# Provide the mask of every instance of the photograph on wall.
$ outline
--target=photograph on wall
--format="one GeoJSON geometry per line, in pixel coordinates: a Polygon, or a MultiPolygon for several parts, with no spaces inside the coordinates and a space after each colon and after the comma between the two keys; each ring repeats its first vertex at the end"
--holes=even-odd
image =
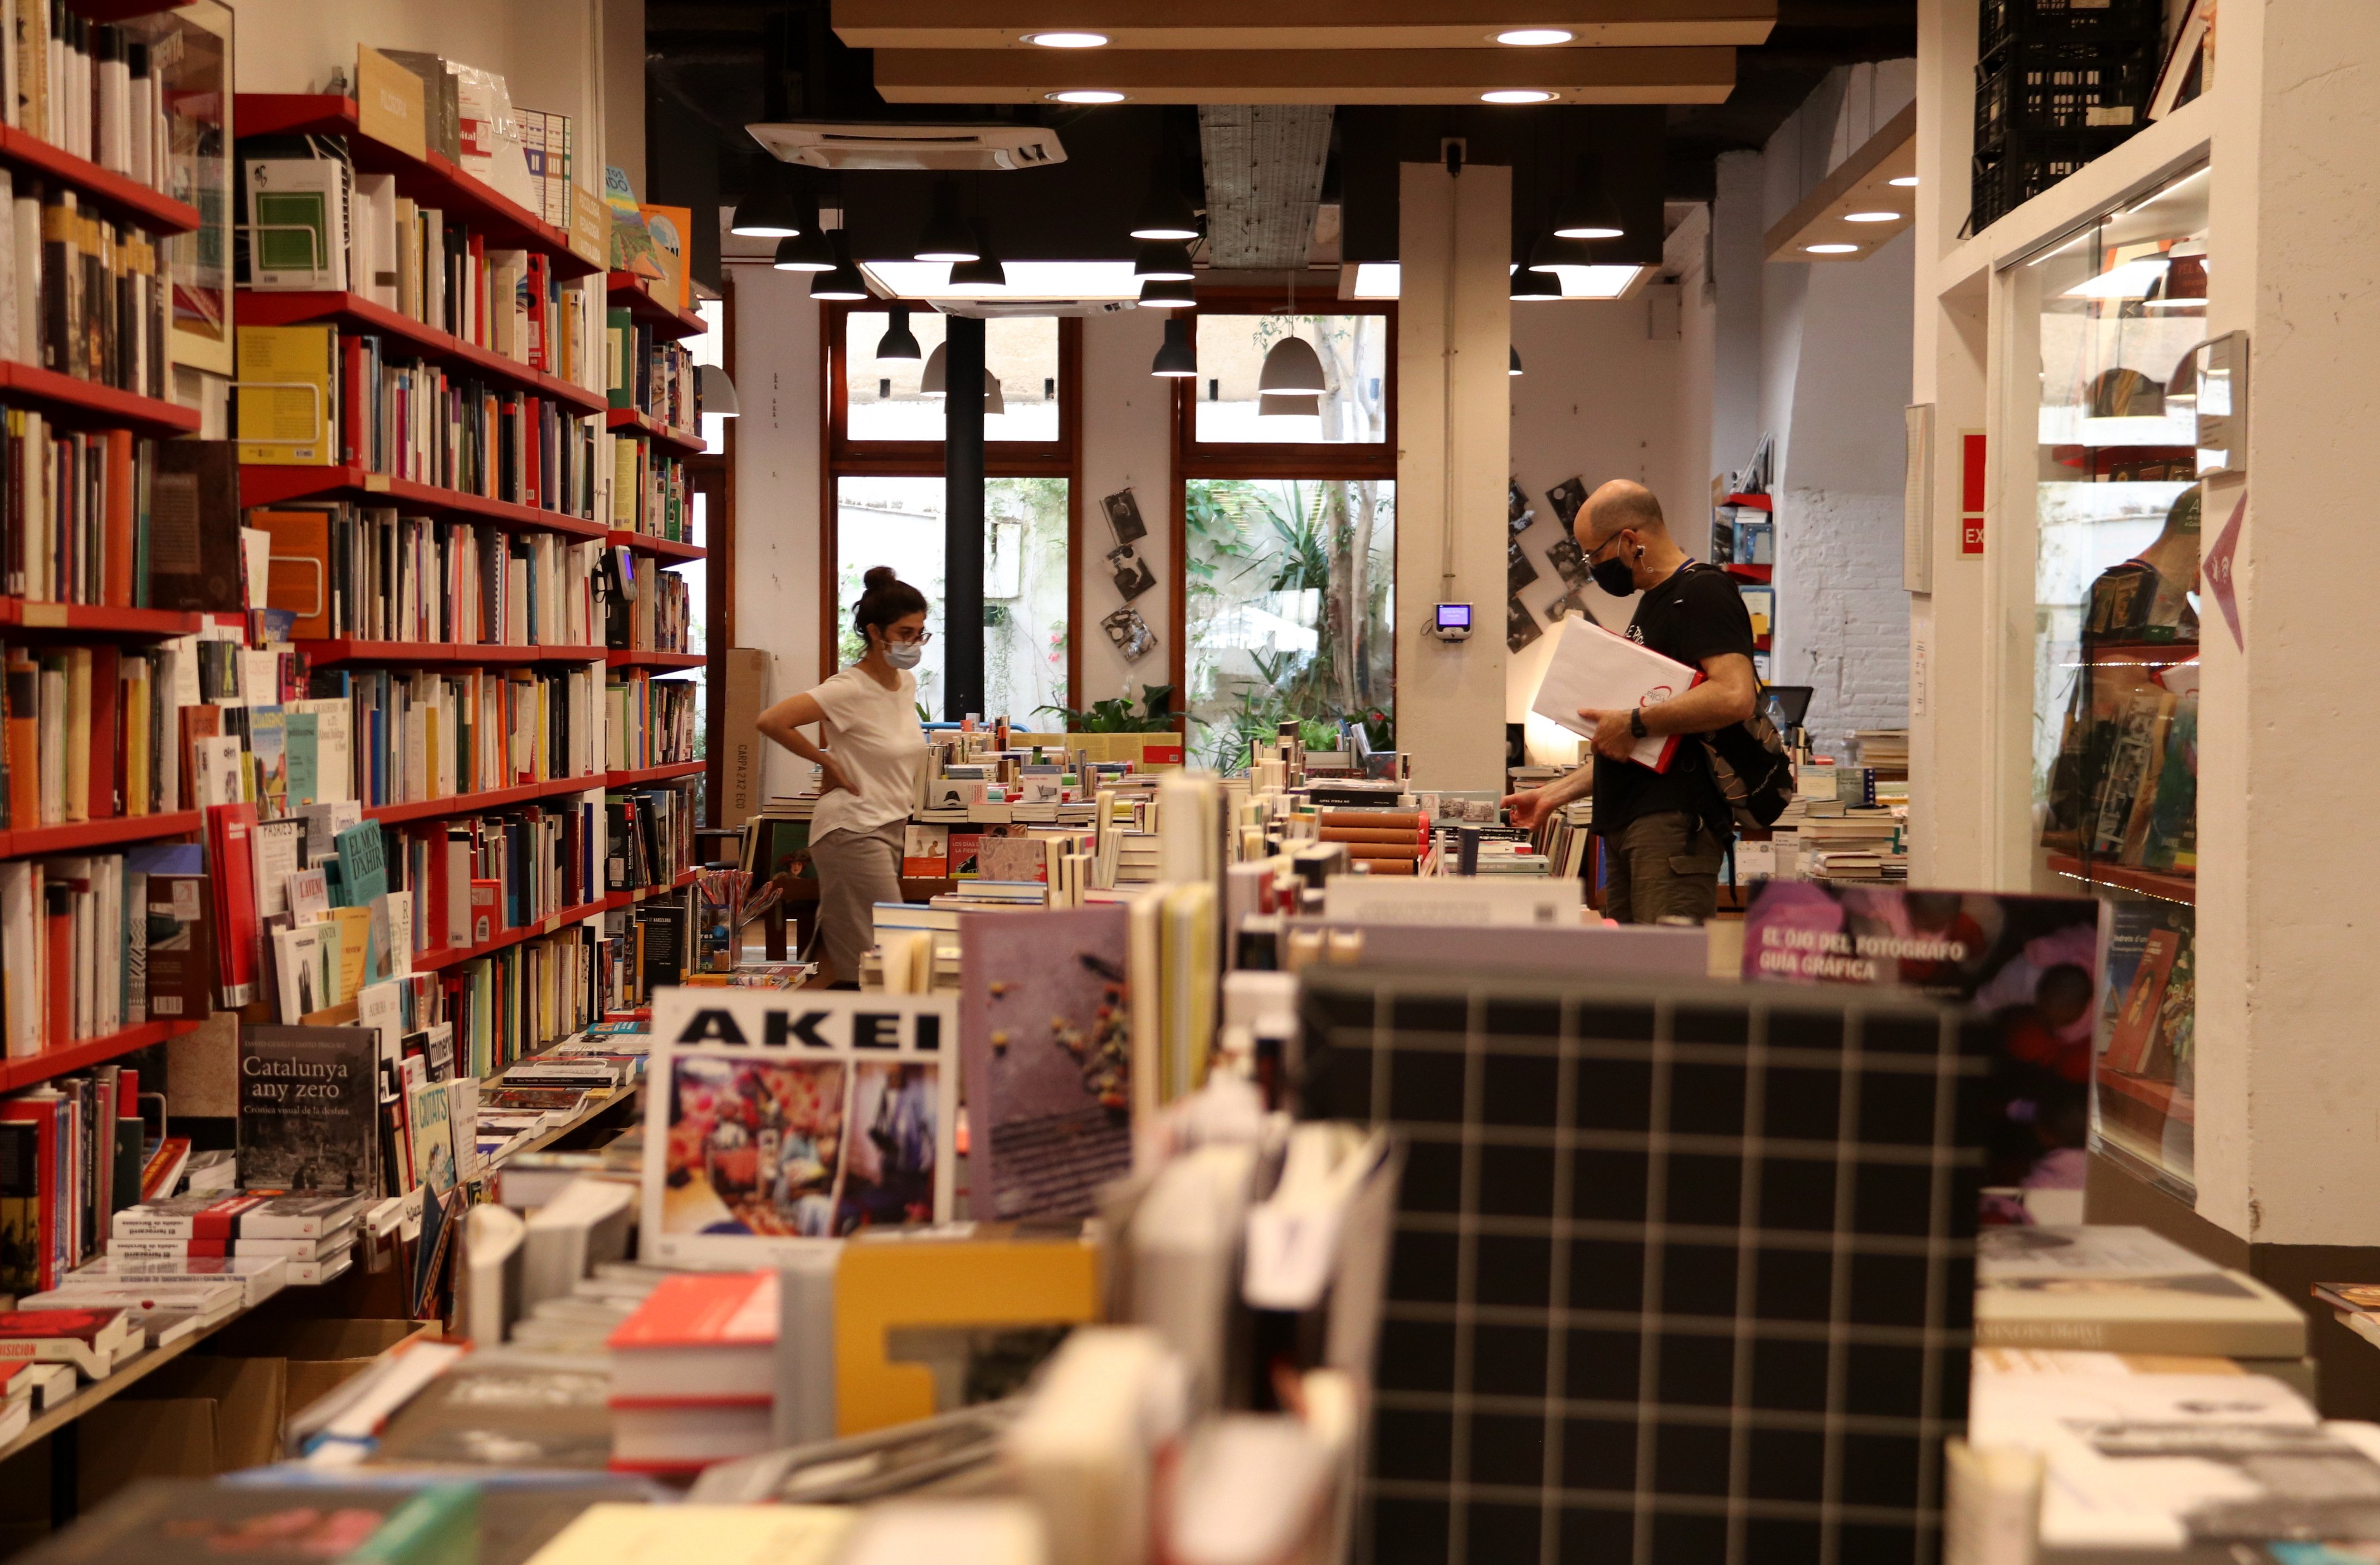
{"type": "Polygon", "coordinates": [[[1588,495],[1588,490],[1581,477],[1574,476],[1564,480],[1547,492],[1547,498],[1562,528],[1568,531],[1572,526],[1588,495]]]}
{"type": "Polygon", "coordinates": [[[1133,490],[1129,487],[1103,498],[1101,504],[1118,546],[1134,545],[1147,535],[1148,529],[1133,490]]]}
{"type": "Polygon", "coordinates": [[[1508,484],[1508,527],[1512,535],[1517,535],[1526,530],[1534,522],[1536,514],[1517,479],[1512,479],[1508,484]]]}
{"type": "Polygon", "coordinates": [[[2022,1206],[1989,1195],[1990,1188],[2080,1190],[2085,1178],[2093,1062],[2107,1002],[2110,929],[2104,904],[2095,898],[1978,893],[1770,880],[1755,884],[1747,908],[1742,977],[1748,981],[1896,986],[1971,1006],[1995,1019],[2000,1040],[1990,1079],[1985,1221],[2024,1221],[2022,1206]]]}
{"type": "Polygon", "coordinates": [[[1517,539],[1508,540],[1508,591],[1516,594],[1523,588],[1537,580],[1541,573],[1523,550],[1517,539]]]}
{"type": "Polygon", "coordinates": [[[1108,552],[1106,556],[1115,585],[1125,602],[1129,603],[1156,585],[1156,577],[1147,562],[1141,558],[1134,545],[1124,544],[1108,552]]]}
{"type": "Polygon", "coordinates": [[[1547,549],[1548,560],[1572,591],[1582,591],[1592,583],[1592,576],[1584,553],[1573,537],[1565,533],[1548,542],[1547,549]]]}
{"type": "Polygon", "coordinates": [[[1536,619],[1520,598],[1516,595],[1508,598],[1507,639],[1508,650],[1516,652],[1539,638],[1543,633],[1536,619]]]}
{"type": "Polygon", "coordinates": [[[1548,625],[1554,625],[1573,614],[1577,614],[1596,624],[1593,614],[1568,590],[1547,602],[1544,617],[1548,625]]]}
{"type": "Polygon", "coordinates": [[[1126,661],[1136,661],[1156,645],[1155,634],[1136,609],[1127,605],[1105,616],[1099,623],[1106,635],[1126,661]]]}
{"type": "Polygon", "coordinates": [[[645,1165],[641,1228],[654,1258],[665,1264],[762,1265],[772,1244],[847,1236],[861,1230],[949,1220],[953,1195],[957,1006],[955,996],[663,987],[655,994],[646,1144],[662,1150],[645,1165]]]}

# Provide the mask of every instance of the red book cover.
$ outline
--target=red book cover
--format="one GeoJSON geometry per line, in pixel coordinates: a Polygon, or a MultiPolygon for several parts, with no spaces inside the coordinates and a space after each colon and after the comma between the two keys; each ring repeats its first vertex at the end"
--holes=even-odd
{"type": "Polygon", "coordinates": [[[92,1345],[115,1333],[111,1332],[124,1313],[119,1306],[91,1308],[61,1308],[0,1312],[0,1357],[22,1358],[33,1355],[9,1352],[8,1343],[71,1340],[92,1345]]]}
{"type": "Polygon", "coordinates": [[[484,238],[473,234],[468,241],[470,269],[475,284],[473,290],[473,314],[471,342],[482,346],[490,346],[489,315],[491,280],[485,259],[484,238]]]}
{"type": "Polygon", "coordinates": [[[0,1099],[0,1119],[31,1123],[37,1131],[35,1181],[37,1195],[34,1235],[38,1290],[44,1291],[56,1287],[66,1269],[65,1225],[61,1219],[61,1195],[59,1176],[61,1098],[54,1096],[0,1099]]]}
{"type": "Polygon", "coordinates": [[[234,1009],[256,1000],[258,922],[254,888],[253,835],[257,821],[254,805],[245,802],[209,807],[206,820],[216,920],[219,977],[224,987],[223,1004],[234,1009]]]}
{"type": "Polygon", "coordinates": [[[492,879],[473,879],[469,885],[470,926],[470,943],[475,946],[487,944],[504,927],[501,917],[501,886],[499,881],[492,879]]]}
{"type": "Polygon", "coordinates": [[[528,361],[533,369],[550,373],[553,371],[553,357],[551,350],[547,298],[549,285],[549,265],[547,258],[540,254],[531,254],[528,260],[528,361]]]}
{"type": "Polygon", "coordinates": [[[104,603],[119,607],[133,607],[133,576],[135,564],[133,437],[128,430],[117,429],[107,431],[105,490],[107,508],[104,523],[104,603]]]}
{"type": "Polygon", "coordinates": [[[779,1328],[778,1280],[773,1270],[734,1274],[686,1274],[664,1279],[638,1308],[606,1341],[612,1351],[662,1348],[706,1347],[745,1348],[774,1343],[779,1328]]]}
{"type": "Polygon", "coordinates": [[[72,998],[77,986],[74,976],[71,903],[72,891],[69,882],[52,877],[43,884],[44,916],[42,960],[46,963],[46,998],[48,1013],[44,1021],[42,1041],[44,1047],[59,1047],[72,1040],[72,998]]]}
{"type": "Polygon", "coordinates": [[[91,743],[92,747],[88,772],[88,819],[94,821],[116,817],[119,710],[122,705],[121,660],[119,649],[107,644],[91,647],[91,743]]]}
{"type": "Polygon", "coordinates": [[[119,1242],[155,1239],[176,1239],[193,1242],[222,1242],[237,1237],[242,1214],[264,1204],[262,1195],[203,1195],[144,1203],[115,1214],[111,1225],[111,1237],[119,1242]]]}
{"type": "Polygon", "coordinates": [[[20,829],[39,824],[39,731],[38,710],[39,665],[20,649],[7,650],[5,674],[6,719],[9,793],[8,801],[10,824],[20,829]]]}

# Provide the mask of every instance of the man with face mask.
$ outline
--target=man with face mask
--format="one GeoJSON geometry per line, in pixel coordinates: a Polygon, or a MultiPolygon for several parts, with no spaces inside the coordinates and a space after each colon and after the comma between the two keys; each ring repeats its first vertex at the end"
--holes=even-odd
{"type": "Polygon", "coordinates": [[[1715,911],[1718,876],[1731,835],[1731,819],[1700,742],[1681,743],[1667,772],[1657,772],[1627,758],[1637,737],[1714,733],[1752,716],[1757,696],[1751,621],[1734,583],[1724,570],[1693,561],[1670,536],[1657,498],[1642,485],[1617,479],[1597,488],[1573,521],[1574,535],[1598,587],[1616,597],[1643,593],[1627,631],[1629,638],[1704,672],[1706,680],[1660,705],[1617,711],[1580,710],[1594,729],[1595,762],[1539,789],[1510,795],[1502,801],[1515,825],[1533,826],[1552,809],[1593,788],[1594,823],[1605,852],[1605,913],[1621,922],[1654,923],[1677,916],[1703,923],[1715,911]]]}

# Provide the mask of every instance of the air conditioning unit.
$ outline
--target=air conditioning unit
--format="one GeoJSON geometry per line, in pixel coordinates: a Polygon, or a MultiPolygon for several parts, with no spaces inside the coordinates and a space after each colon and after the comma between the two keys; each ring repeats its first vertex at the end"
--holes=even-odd
{"type": "Polygon", "coordinates": [[[1052,166],[1067,159],[1057,132],[1039,127],[950,123],[806,122],[747,125],[748,131],[773,155],[785,162],[830,170],[897,171],[997,171],[1052,166]]]}

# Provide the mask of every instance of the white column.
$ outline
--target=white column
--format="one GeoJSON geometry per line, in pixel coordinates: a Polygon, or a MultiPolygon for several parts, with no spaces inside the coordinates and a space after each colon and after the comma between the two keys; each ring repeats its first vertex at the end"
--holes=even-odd
{"type": "MultiPolygon", "coordinates": [[[[771,652],[771,692],[774,699],[809,688],[833,670],[820,667],[821,527],[832,521],[820,516],[822,377],[820,335],[820,309],[807,297],[810,275],[745,264],[735,268],[737,392],[741,411],[735,443],[737,506],[735,569],[735,618],[739,644],[771,652]]],[[[767,750],[767,793],[793,792],[798,759],[772,745],[767,750]]]]}

